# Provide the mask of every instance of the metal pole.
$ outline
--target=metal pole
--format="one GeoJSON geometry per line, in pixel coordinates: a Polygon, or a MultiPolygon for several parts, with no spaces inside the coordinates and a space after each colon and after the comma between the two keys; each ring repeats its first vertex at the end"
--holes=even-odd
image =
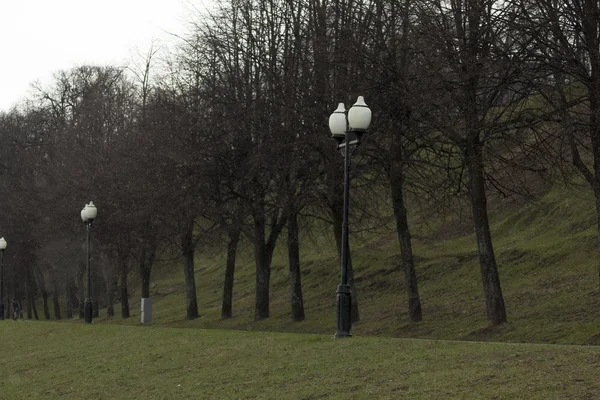
{"type": "Polygon", "coordinates": [[[348,272],[349,234],[348,229],[349,189],[350,183],[349,174],[351,153],[349,150],[350,145],[349,140],[349,131],[345,133],[344,157],[344,188],[343,211],[342,233],[341,266],[341,283],[337,289],[337,331],[334,337],[337,338],[351,337],[350,328],[351,330],[351,291],[348,282],[348,272]]]}
{"type": "Polygon", "coordinates": [[[4,320],[4,288],[3,269],[3,256],[4,250],[0,250],[0,320],[4,320]]]}
{"type": "Polygon", "coordinates": [[[92,320],[92,311],[91,288],[91,282],[90,259],[90,241],[91,221],[86,222],[87,238],[87,265],[86,269],[87,281],[87,289],[86,298],[84,304],[84,319],[85,323],[91,324],[92,320]]]}

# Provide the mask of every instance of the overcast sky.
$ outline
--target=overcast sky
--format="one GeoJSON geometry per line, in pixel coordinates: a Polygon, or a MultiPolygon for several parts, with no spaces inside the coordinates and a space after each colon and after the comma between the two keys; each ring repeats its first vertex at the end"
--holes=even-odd
{"type": "Polygon", "coordinates": [[[154,38],[164,44],[172,38],[167,32],[182,34],[186,29],[186,24],[195,9],[204,9],[212,0],[104,0],[100,1],[82,0],[0,0],[0,110],[6,111],[29,93],[31,82],[38,80],[47,84],[55,71],[85,64],[127,65],[138,48],[144,54],[154,38]]]}

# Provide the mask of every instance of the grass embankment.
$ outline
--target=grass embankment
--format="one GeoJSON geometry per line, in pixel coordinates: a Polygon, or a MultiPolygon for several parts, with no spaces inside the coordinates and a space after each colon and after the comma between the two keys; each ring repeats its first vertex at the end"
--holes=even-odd
{"type": "MultiPolygon", "coordinates": [[[[365,240],[357,235],[351,237],[361,321],[353,326],[354,334],[448,339],[577,344],[600,344],[600,301],[597,265],[595,216],[593,199],[587,190],[578,193],[565,189],[553,189],[533,204],[507,206],[497,203],[491,216],[494,242],[509,323],[493,330],[487,329],[477,254],[468,211],[463,219],[434,232],[414,224],[414,246],[424,320],[418,324],[408,323],[406,315],[406,298],[397,240],[393,231],[365,240]]],[[[193,321],[185,320],[183,276],[179,265],[159,265],[153,274],[152,293],[154,304],[154,324],[179,327],[257,330],[332,334],[335,329],[335,291],[339,278],[339,267],[333,244],[307,241],[302,242],[302,276],[307,321],[295,323],[290,320],[287,259],[283,243],[274,259],[271,280],[271,317],[263,321],[253,321],[254,291],[254,269],[251,253],[241,254],[236,272],[233,319],[220,320],[220,312],[224,259],[198,255],[196,274],[201,317],[193,321]]],[[[139,291],[132,293],[132,318],[126,321],[116,317],[108,321],[103,316],[95,322],[139,324],[139,291]]]]}
{"type": "Polygon", "coordinates": [[[356,337],[345,340],[332,340],[330,336],[316,335],[98,325],[8,321],[0,322],[0,342],[4,343],[0,360],[0,398],[13,400],[38,398],[47,399],[366,399],[454,399],[582,399],[595,398],[600,389],[598,374],[600,351],[599,347],[454,342],[365,337],[356,337]]]}

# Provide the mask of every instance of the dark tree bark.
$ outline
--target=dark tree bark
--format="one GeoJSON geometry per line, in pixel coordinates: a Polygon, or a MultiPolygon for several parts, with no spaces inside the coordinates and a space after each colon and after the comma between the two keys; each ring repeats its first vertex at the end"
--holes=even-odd
{"type": "Polygon", "coordinates": [[[256,281],[255,286],[255,320],[268,318],[270,314],[269,305],[269,291],[270,269],[270,260],[267,253],[266,246],[264,242],[265,232],[265,225],[264,204],[261,204],[254,214],[254,231],[253,246],[254,252],[256,273],[255,277],[256,281]]]}
{"type": "Polygon", "coordinates": [[[60,304],[59,299],[59,295],[57,290],[54,290],[53,293],[52,300],[53,302],[54,316],[56,320],[60,320],[61,318],[60,304]]]}
{"type": "Polygon", "coordinates": [[[118,265],[120,277],[120,291],[121,313],[122,318],[130,318],[130,310],[128,298],[129,297],[128,288],[128,277],[129,249],[126,243],[125,247],[121,244],[119,247],[117,256],[119,265],[118,265]]]}
{"type": "Polygon", "coordinates": [[[488,217],[485,187],[484,169],[482,157],[482,147],[477,134],[468,139],[466,153],[467,164],[469,176],[469,195],[471,203],[473,219],[476,235],[482,280],[488,321],[491,326],[498,325],[507,321],[507,317],[493,247],[488,217]]]}
{"type": "Polygon", "coordinates": [[[412,247],[411,238],[404,198],[403,189],[404,188],[402,159],[395,155],[392,160],[392,167],[390,177],[390,183],[392,195],[392,202],[396,223],[396,228],[401,251],[404,276],[408,299],[408,308],[410,321],[417,322],[422,321],[422,311],[419,294],[412,247]]]}
{"type": "Polygon", "coordinates": [[[39,320],[39,316],[37,311],[37,307],[35,303],[35,298],[32,292],[30,295],[30,299],[31,307],[33,312],[33,316],[35,320],[39,320]]]}
{"type": "Polygon", "coordinates": [[[150,284],[151,272],[154,260],[157,242],[153,232],[149,232],[149,236],[141,244],[142,249],[139,261],[139,272],[141,280],[141,292],[142,298],[150,298],[150,284]]]}
{"type": "Polygon", "coordinates": [[[195,246],[193,233],[194,227],[194,218],[189,218],[185,225],[181,238],[181,246],[184,257],[184,263],[183,268],[186,293],[186,317],[189,321],[199,317],[195,280],[194,260],[195,250],[195,246]]]}
{"type": "Polygon", "coordinates": [[[143,261],[141,261],[139,271],[140,269],[141,285],[141,297],[144,298],[150,298],[150,281],[151,271],[150,269],[146,267],[146,263],[143,261]]]}
{"type": "Polygon", "coordinates": [[[299,230],[297,218],[297,214],[292,212],[289,216],[288,221],[288,253],[290,278],[291,300],[291,307],[292,319],[295,321],[301,321],[305,319],[305,314],[303,302],[300,267],[299,240],[299,230]]]}
{"type": "Polygon", "coordinates": [[[28,290],[26,298],[26,309],[27,319],[32,319],[32,296],[30,292],[28,290]]]}
{"type": "Polygon", "coordinates": [[[35,320],[39,320],[39,316],[37,310],[37,308],[35,302],[35,298],[32,293],[30,296],[31,307],[33,312],[33,316],[35,320]]]}
{"type": "Polygon", "coordinates": [[[34,320],[39,320],[37,309],[35,302],[35,297],[31,285],[32,283],[30,271],[27,271],[27,318],[30,319],[32,318],[32,312],[34,320]]]}
{"type": "Polygon", "coordinates": [[[237,249],[240,237],[240,228],[230,227],[228,235],[227,255],[222,304],[221,315],[222,318],[228,318],[232,317],[232,306],[233,294],[234,276],[236,259],[237,249]]]}
{"type": "Polygon", "coordinates": [[[411,130],[412,117],[411,92],[417,88],[416,83],[408,79],[412,72],[411,67],[414,57],[412,40],[414,40],[412,26],[411,15],[413,11],[412,0],[402,0],[390,3],[388,12],[384,11],[388,5],[381,3],[377,4],[376,18],[373,28],[382,33],[374,38],[373,57],[380,58],[376,68],[380,76],[377,89],[385,94],[381,100],[382,116],[390,122],[389,128],[383,128],[390,133],[382,138],[382,148],[387,150],[387,157],[381,158],[388,176],[392,203],[396,224],[396,230],[401,252],[403,272],[408,301],[408,313],[410,321],[417,322],[422,321],[422,310],[418,287],[404,192],[407,176],[406,171],[416,148],[422,148],[424,135],[411,130]]]}
{"type": "Polygon", "coordinates": [[[98,318],[99,316],[99,302],[97,297],[94,297],[93,302],[93,316],[94,318],[98,318]]]}
{"type": "Polygon", "coordinates": [[[42,271],[36,268],[38,285],[38,287],[40,290],[42,298],[43,312],[46,320],[50,320],[50,316],[48,302],[48,293],[46,288],[46,284],[44,275],[42,271]]]}
{"type": "Polygon", "coordinates": [[[54,269],[51,274],[52,288],[53,289],[52,296],[53,308],[54,312],[54,316],[56,320],[60,320],[61,318],[60,303],[59,297],[60,299],[60,289],[56,275],[56,271],[54,269]]]}
{"type": "Polygon", "coordinates": [[[116,285],[116,281],[113,279],[109,279],[108,278],[106,287],[107,287],[106,293],[107,311],[107,316],[109,317],[113,317],[114,315],[114,296],[116,285]]]}
{"type": "Polygon", "coordinates": [[[84,283],[85,265],[82,263],[80,263],[80,267],[78,277],[78,295],[79,293],[78,300],[79,317],[80,319],[84,318],[84,308],[85,290],[84,283]]]}
{"type": "Polygon", "coordinates": [[[121,279],[120,292],[121,310],[121,314],[122,318],[130,318],[130,310],[128,298],[128,288],[127,275],[122,275],[121,279]]]}
{"type": "Polygon", "coordinates": [[[26,266],[26,272],[25,270],[26,277],[27,303],[27,315],[28,319],[32,319],[32,311],[33,313],[33,318],[36,320],[40,320],[37,312],[37,308],[35,302],[34,287],[33,289],[34,279],[30,266],[26,266]]]}
{"type": "Polygon", "coordinates": [[[71,279],[69,278],[66,283],[65,286],[65,292],[66,314],[66,318],[69,319],[73,318],[73,305],[74,307],[73,299],[74,295],[73,290],[73,286],[71,282],[71,279]]]}
{"type": "Polygon", "coordinates": [[[42,291],[42,301],[44,316],[47,321],[48,319],[49,321],[50,317],[48,302],[48,295],[47,291],[43,290],[42,291]]]}
{"type": "Polygon", "coordinates": [[[270,232],[266,241],[265,240],[266,229],[265,228],[266,220],[265,215],[264,202],[254,209],[253,215],[254,223],[254,235],[253,242],[256,270],[256,290],[255,313],[255,321],[270,317],[270,282],[271,264],[276,242],[278,237],[286,223],[287,217],[285,211],[278,217],[271,220],[270,232]]]}
{"type": "Polygon", "coordinates": [[[270,317],[269,297],[270,283],[270,265],[271,259],[266,249],[266,246],[263,241],[254,243],[254,251],[256,271],[256,278],[255,311],[255,321],[270,317]]]}

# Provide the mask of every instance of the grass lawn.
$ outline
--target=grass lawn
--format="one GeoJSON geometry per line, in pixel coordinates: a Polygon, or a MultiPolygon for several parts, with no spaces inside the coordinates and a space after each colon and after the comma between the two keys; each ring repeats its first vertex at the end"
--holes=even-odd
{"type": "Polygon", "coordinates": [[[337,340],[324,335],[231,331],[156,327],[137,327],[124,325],[14,321],[0,321],[0,341],[3,345],[0,355],[0,399],[7,399],[352,399],[595,399],[600,395],[600,348],[593,346],[566,346],[523,344],[480,343],[365,337],[337,340]]]}

